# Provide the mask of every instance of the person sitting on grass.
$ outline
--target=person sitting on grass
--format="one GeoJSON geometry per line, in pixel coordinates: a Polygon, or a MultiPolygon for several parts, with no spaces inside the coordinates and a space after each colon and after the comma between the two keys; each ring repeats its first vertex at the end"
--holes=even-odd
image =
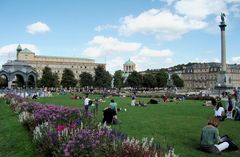
{"type": "Polygon", "coordinates": [[[227,149],[227,150],[234,151],[239,150],[238,146],[232,142],[228,135],[225,135],[221,137],[219,136],[219,132],[218,127],[220,123],[219,119],[215,117],[211,117],[208,121],[208,124],[204,127],[202,128],[201,135],[200,150],[211,153],[221,154],[221,152],[227,149]]]}
{"type": "Polygon", "coordinates": [[[122,122],[117,118],[117,112],[114,110],[110,108],[112,107],[108,107],[104,109],[103,112],[103,118],[102,123],[105,123],[109,125],[114,124],[118,124],[122,122]]]}
{"type": "Polygon", "coordinates": [[[145,101],[138,101],[140,102],[136,103],[136,106],[144,107],[148,106],[143,102],[145,101]]]}
{"type": "Polygon", "coordinates": [[[228,148],[229,147],[229,143],[227,142],[220,143],[220,139],[218,127],[220,123],[219,119],[215,117],[211,117],[208,121],[208,124],[204,127],[202,129],[201,133],[201,137],[200,150],[211,153],[215,153],[219,154],[222,151],[228,148]]]}
{"type": "Polygon", "coordinates": [[[220,121],[224,121],[225,117],[226,119],[225,111],[223,107],[221,102],[218,102],[214,110],[214,116],[220,120],[220,121]]]}
{"type": "Polygon", "coordinates": [[[111,99],[110,103],[110,107],[111,109],[116,111],[117,113],[117,103],[113,100],[115,99],[111,99]]]}

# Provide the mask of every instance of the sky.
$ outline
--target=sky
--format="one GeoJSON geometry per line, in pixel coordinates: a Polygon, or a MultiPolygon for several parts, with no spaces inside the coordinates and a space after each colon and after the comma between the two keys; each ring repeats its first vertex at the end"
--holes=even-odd
{"type": "Polygon", "coordinates": [[[123,70],[123,63],[130,59],[136,64],[138,71],[149,69],[158,69],[191,62],[220,62],[221,42],[219,23],[221,20],[220,16],[221,12],[226,13],[226,35],[227,63],[235,63],[240,64],[240,0],[0,0],[0,66],[8,61],[16,59],[16,49],[18,44],[21,44],[22,48],[27,48],[39,55],[60,56],[87,58],[95,59],[96,63],[106,63],[107,70],[113,73],[117,70],[123,70]]]}

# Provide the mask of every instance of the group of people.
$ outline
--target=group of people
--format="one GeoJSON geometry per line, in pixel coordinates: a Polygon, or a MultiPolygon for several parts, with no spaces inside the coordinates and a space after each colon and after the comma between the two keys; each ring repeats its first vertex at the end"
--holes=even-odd
{"type": "MultiPolygon", "coordinates": [[[[102,122],[108,124],[108,125],[111,124],[116,124],[120,123],[120,121],[117,117],[117,112],[118,112],[121,110],[117,108],[117,103],[113,100],[115,99],[111,99],[109,106],[106,107],[103,111],[103,118],[102,122]]],[[[96,100],[91,100],[88,95],[89,94],[87,94],[84,99],[84,108],[85,112],[88,112],[90,106],[95,106],[94,110],[96,114],[98,111],[99,104],[100,102],[98,98],[94,99],[96,100]]]]}
{"type": "Polygon", "coordinates": [[[202,128],[201,135],[200,149],[203,151],[211,153],[215,153],[219,154],[224,150],[239,150],[238,146],[235,144],[233,142],[227,135],[220,137],[218,127],[220,123],[220,120],[216,117],[211,117],[208,121],[207,125],[202,128]]]}
{"type": "Polygon", "coordinates": [[[240,101],[233,101],[231,96],[229,96],[227,101],[225,102],[226,104],[226,110],[223,106],[222,102],[220,101],[217,102],[214,98],[212,101],[212,105],[214,106],[214,113],[215,117],[216,117],[221,121],[222,121],[226,118],[231,119],[240,120],[240,101]]]}
{"type": "Polygon", "coordinates": [[[216,99],[212,99],[211,103],[214,107],[214,116],[209,119],[207,124],[206,126],[202,128],[201,134],[201,138],[200,149],[203,151],[207,152],[220,154],[223,150],[228,150],[239,151],[239,149],[237,145],[233,143],[233,141],[226,135],[220,137],[218,127],[220,123],[220,121],[222,121],[226,118],[232,119],[235,118],[235,120],[240,120],[240,100],[238,97],[237,93],[232,94],[234,95],[229,95],[226,101],[227,105],[226,109],[224,108],[220,99],[217,101],[216,99]],[[236,99],[233,102],[232,96],[236,99]]]}

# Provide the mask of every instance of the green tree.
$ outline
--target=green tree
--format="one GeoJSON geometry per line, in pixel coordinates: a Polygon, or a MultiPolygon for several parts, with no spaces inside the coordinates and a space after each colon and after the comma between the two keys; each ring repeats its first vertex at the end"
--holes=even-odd
{"type": "Polygon", "coordinates": [[[75,87],[77,84],[77,80],[76,80],[72,71],[72,70],[65,68],[63,72],[61,83],[62,86],[65,87],[69,88],[70,87],[75,87]]]}
{"type": "Polygon", "coordinates": [[[173,82],[176,87],[184,87],[184,82],[178,75],[174,73],[174,75],[173,73],[171,77],[173,81],[173,82]]]}
{"type": "Polygon", "coordinates": [[[42,77],[40,80],[40,86],[43,87],[43,86],[46,87],[53,87],[54,85],[54,81],[53,83],[54,78],[53,80],[53,74],[51,70],[52,69],[46,66],[43,70],[42,77]]]}
{"type": "Polygon", "coordinates": [[[122,75],[124,73],[120,70],[116,71],[115,71],[113,78],[114,78],[114,87],[121,89],[122,88],[124,83],[123,84],[124,79],[122,75]]]}
{"type": "Polygon", "coordinates": [[[156,87],[157,83],[156,78],[152,75],[154,74],[148,73],[150,74],[145,74],[143,77],[143,87],[149,88],[153,88],[156,87]]]}
{"type": "Polygon", "coordinates": [[[94,83],[95,87],[102,88],[110,88],[111,86],[112,78],[111,74],[107,71],[105,70],[103,66],[97,66],[97,68],[95,68],[95,72],[94,83]]]}
{"type": "Polygon", "coordinates": [[[165,70],[161,70],[155,75],[157,86],[158,87],[166,87],[167,85],[168,75],[166,71],[165,70]]]}
{"type": "Polygon", "coordinates": [[[53,87],[60,87],[60,83],[58,74],[57,73],[53,73],[53,87]]]}
{"type": "Polygon", "coordinates": [[[80,79],[79,82],[81,87],[86,87],[84,88],[91,86],[93,86],[93,78],[91,74],[86,72],[84,72],[79,75],[80,79]]]}
{"type": "Polygon", "coordinates": [[[137,88],[141,87],[143,78],[142,75],[135,71],[133,71],[128,77],[126,81],[126,84],[131,87],[133,88],[137,88]]]}

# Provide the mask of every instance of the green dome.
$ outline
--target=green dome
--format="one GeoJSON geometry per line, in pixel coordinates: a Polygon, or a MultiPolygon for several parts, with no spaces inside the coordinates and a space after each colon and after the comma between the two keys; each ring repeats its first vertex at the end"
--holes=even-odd
{"type": "Polygon", "coordinates": [[[26,48],[22,50],[22,52],[29,53],[33,53],[28,49],[26,48]]]}
{"type": "Polygon", "coordinates": [[[17,47],[16,51],[17,49],[17,52],[23,51],[22,50],[20,43],[17,47]]]}
{"type": "Polygon", "coordinates": [[[135,65],[134,61],[133,63],[130,59],[123,64],[125,65],[135,65]]]}

